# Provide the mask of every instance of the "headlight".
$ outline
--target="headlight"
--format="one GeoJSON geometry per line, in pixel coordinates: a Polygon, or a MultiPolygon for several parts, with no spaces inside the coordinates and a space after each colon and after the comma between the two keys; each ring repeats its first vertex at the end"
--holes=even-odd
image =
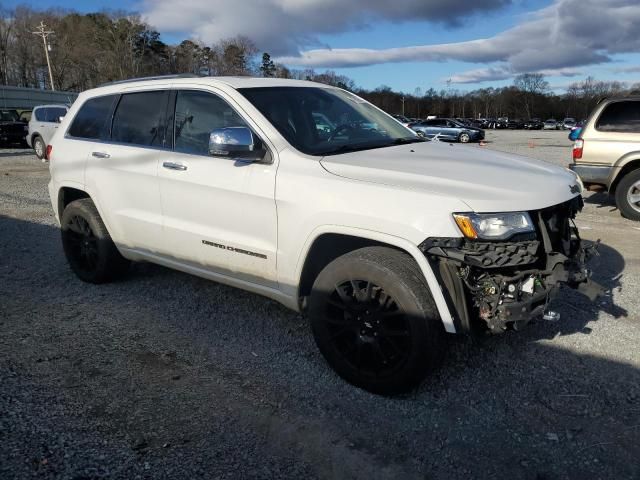
{"type": "Polygon", "coordinates": [[[497,240],[505,240],[517,233],[530,232],[534,232],[535,228],[528,213],[526,212],[510,212],[506,213],[487,214],[465,213],[456,213],[453,215],[456,223],[465,237],[472,239],[497,240]]]}

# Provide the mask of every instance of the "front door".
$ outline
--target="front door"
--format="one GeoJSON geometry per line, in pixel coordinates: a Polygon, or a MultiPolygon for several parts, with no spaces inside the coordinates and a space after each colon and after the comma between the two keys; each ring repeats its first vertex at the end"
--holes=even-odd
{"type": "Polygon", "coordinates": [[[271,287],[276,287],[277,219],[275,199],[275,179],[277,162],[269,164],[252,163],[240,160],[210,156],[208,151],[209,135],[212,130],[226,127],[249,126],[225,99],[211,92],[199,90],[177,90],[175,94],[173,152],[164,154],[159,167],[159,174],[163,217],[165,249],[179,259],[200,268],[208,269],[220,274],[271,287]]]}

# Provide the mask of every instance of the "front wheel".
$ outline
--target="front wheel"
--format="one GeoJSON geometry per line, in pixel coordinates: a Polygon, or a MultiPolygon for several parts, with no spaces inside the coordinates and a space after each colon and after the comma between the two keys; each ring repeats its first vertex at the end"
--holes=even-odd
{"type": "Polygon", "coordinates": [[[640,221],[640,168],[625,175],[619,183],[616,189],[615,197],[617,206],[624,217],[636,221],[640,221]]]}
{"type": "Polygon", "coordinates": [[[409,255],[389,248],[381,247],[367,247],[343,255],[326,266],[317,277],[311,292],[308,311],[315,340],[326,361],[341,377],[358,387],[379,394],[391,394],[412,389],[440,362],[445,344],[443,328],[430,292],[417,265],[409,255]]]}
{"type": "Polygon", "coordinates": [[[461,143],[468,143],[470,140],[470,136],[468,133],[464,132],[463,132],[459,135],[458,140],[461,143]]]}

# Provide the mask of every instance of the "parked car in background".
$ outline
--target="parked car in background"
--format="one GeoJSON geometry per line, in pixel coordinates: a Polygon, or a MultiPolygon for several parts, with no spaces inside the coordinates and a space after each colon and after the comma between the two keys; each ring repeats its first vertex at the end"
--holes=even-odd
{"type": "Polygon", "coordinates": [[[605,100],[599,104],[583,127],[573,146],[573,162],[569,167],[579,175],[585,185],[602,185],[615,197],[616,204],[622,215],[627,218],[640,221],[640,97],[618,98],[605,100]]]}
{"type": "Polygon", "coordinates": [[[44,159],[46,148],[57,129],[62,119],[66,114],[69,108],[65,105],[42,105],[34,108],[28,126],[28,131],[26,139],[28,145],[34,149],[36,156],[40,159],[44,159]]]}
{"type": "Polygon", "coordinates": [[[554,119],[549,119],[544,122],[543,126],[543,130],[556,130],[560,127],[559,126],[558,122],[554,119]]]}
{"type": "Polygon", "coordinates": [[[485,131],[479,128],[467,126],[453,119],[443,118],[436,118],[438,119],[427,120],[420,122],[411,124],[410,128],[423,135],[427,138],[432,138],[437,137],[442,140],[457,141],[464,143],[483,140],[485,136],[485,131]]]}
{"type": "Polygon", "coordinates": [[[18,112],[19,116],[19,120],[25,123],[29,123],[32,114],[32,110],[17,109],[16,111],[18,112]]]}
{"type": "Polygon", "coordinates": [[[509,119],[506,124],[506,128],[511,129],[521,129],[524,127],[524,123],[522,120],[518,119],[509,119]]]}
{"type": "Polygon", "coordinates": [[[569,130],[576,126],[577,121],[573,118],[565,118],[562,122],[562,124],[561,125],[563,129],[568,130],[569,130]]]}
{"type": "Polygon", "coordinates": [[[543,128],[543,122],[538,118],[532,118],[525,122],[524,123],[523,128],[529,130],[539,130],[543,128]]]}
{"type": "Polygon", "coordinates": [[[2,109],[0,112],[0,146],[19,145],[24,145],[28,128],[26,122],[20,119],[20,116],[16,110],[12,109],[2,109]]]}
{"type": "Polygon", "coordinates": [[[410,123],[412,123],[412,120],[407,117],[403,116],[405,115],[393,114],[395,115],[390,115],[398,121],[405,126],[409,126],[410,123]]]}

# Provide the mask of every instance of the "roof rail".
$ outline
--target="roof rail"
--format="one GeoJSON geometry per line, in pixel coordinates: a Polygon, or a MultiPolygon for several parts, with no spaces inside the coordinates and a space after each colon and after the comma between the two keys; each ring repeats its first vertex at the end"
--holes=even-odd
{"type": "Polygon", "coordinates": [[[203,76],[195,74],[189,73],[183,73],[181,74],[173,74],[156,76],[142,77],[113,81],[104,83],[99,85],[99,87],[120,84],[128,83],[146,80],[157,80],[177,78],[199,78],[203,76]]]}

